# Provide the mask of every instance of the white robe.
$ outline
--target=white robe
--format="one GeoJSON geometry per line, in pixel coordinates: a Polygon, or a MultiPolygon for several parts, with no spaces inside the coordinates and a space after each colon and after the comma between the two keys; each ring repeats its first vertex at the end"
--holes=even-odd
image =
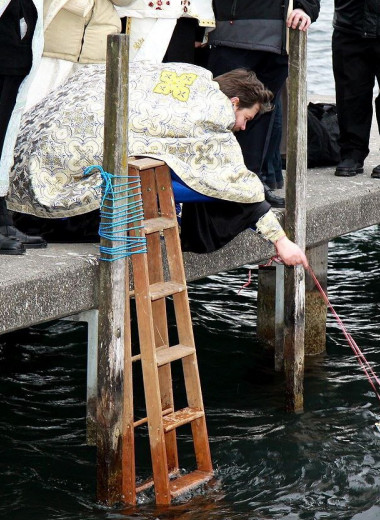
{"type": "MultiPolygon", "coordinates": [[[[63,59],[53,58],[44,56],[41,61],[37,72],[30,87],[24,109],[26,111],[31,108],[62,84],[83,65],[81,63],[77,63],[63,59]]],[[[44,3],[43,16],[43,28],[44,32],[48,29],[51,23],[60,10],[64,8],[79,16],[85,17],[93,7],[95,0],[53,0],[48,3],[44,3]]]]}

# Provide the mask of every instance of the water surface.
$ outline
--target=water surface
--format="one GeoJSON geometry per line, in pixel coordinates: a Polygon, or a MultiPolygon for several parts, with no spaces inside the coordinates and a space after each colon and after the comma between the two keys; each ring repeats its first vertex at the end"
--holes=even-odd
{"type": "MultiPolygon", "coordinates": [[[[273,354],[256,340],[256,274],[251,286],[238,296],[237,291],[247,279],[248,267],[191,284],[190,295],[213,462],[216,470],[216,482],[170,508],[155,508],[151,492],[141,496],[138,509],[105,508],[95,503],[95,449],[85,445],[86,335],[85,326],[62,321],[0,337],[0,518],[16,520],[180,520],[323,520],[380,520],[379,433],[374,426],[380,415],[379,404],[336,323],[329,316],[327,331],[327,349],[325,354],[307,360],[305,375],[305,412],[298,415],[284,413],[283,376],[273,371],[273,354]]],[[[380,373],[379,329],[380,291],[379,271],[380,229],[375,227],[340,238],[329,245],[329,293],[333,303],[376,372],[380,373]]],[[[309,93],[333,94],[330,46],[332,3],[324,1],[320,20],[309,33],[309,93]]],[[[179,434],[181,466],[189,468],[193,462],[189,433],[185,430],[179,434]]],[[[146,434],[143,430],[138,439],[141,477],[150,472],[146,434]]],[[[180,373],[174,372],[175,395],[182,395],[180,373]]]]}
{"type": "MultiPolygon", "coordinates": [[[[256,275],[251,286],[238,295],[238,290],[247,278],[247,267],[217,276],[190,285],[191,302],[213,461],[218,483],[195,494],[191,499],[168,510],[156,509],[151,494],[142,495],[140,507],[136,511],[104,508],[95,504],[95,449],[85,445],[85,403],[86,337],[83,325],[61,322],[37,327],[1,338],[0,351],[0,452],[0,517],[18,520],[137,519],[286,519],[336,519],[374,520],[380,517],[379,433],[374,426],[380,415],[379,404],[336,323],[329,316],[326,353],[306,361],[305,380],[305,412],[296,416],[283,411],[283,377],[273,371],[273,355],[258,342],[255,335],[256,275]]],[[[333,303],[377,373],[380,369],[378,312],[380,305],[379,258],[380,232],[377,226],[336,240],[329,248],[329,293],[333,303]]],[[[193,462],[189,432],[180,433],[181,466],[189,468],[193,462]]],[[[142,477],[149,473],[149,457],[146,449],[140,455],[142,477]]],[[[174,383],[177,395],[181,393],[180,376],[175,372],[174,383]]],[[[146,447],[146,435],[143,431],[139,442],[146,447]]]]}

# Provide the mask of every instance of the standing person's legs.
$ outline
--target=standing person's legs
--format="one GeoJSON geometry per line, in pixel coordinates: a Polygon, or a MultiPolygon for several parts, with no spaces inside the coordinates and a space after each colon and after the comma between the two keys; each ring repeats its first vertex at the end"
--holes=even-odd
{"type": "Polygon", "coordinates": [[[280,148],[282,137],[282,117],[281,96],[281,92],[277,94],[275,102],[274,117],[273,126],[266,154],[264,159],[262,171],[265,182],[271,189],[282,188],[283,186],[283,181],[281,161],[280,148]]]}
{"type": "MultiPolygon", "coordinates": [[[[14,77],[0,76],[0,156],[1,156],[3,148],[5,136],[15,103],[19,86],[23,78],[24,77],[14,77]]],[[[20,241],[8,238],[1,234],[0,235],[0,254],[23,254],[26,250],[20,241]]],[[[8,222],[8,213],[6,205],[5,197],[0,197],[0,225],[7,224],[8,222]]]]}
{"type": "Polygon", "coordinates": [[[0,155],[1,157],[5,137],[10,119],[14,108],[19,87],[23,79],[23,76],[4,76],[0,75],[0,155]]]}
{"type": "Polygon", "coordinates": [[[208,64],[208,69],[212,72],[214,77],[218,76],[225,73],[238,68],[250,68],[251,56],[252,51],[248,51],[243,49],[221,46],[212,46],[210,50],[208,64]]]}
{"type": "MultiPolygon", "coordinates": [[[[209,68],[215,77],[224,73],[240,67],[247,68],[254,71],[261,82],[276,96],[287,78],[288,68],[287,56],[283,56],[272,53],[261,51],[255,51],[225,47],[213,47],[210,52],[209,68]]],[[[264,156],[269,143],[268,134],[274,116],[274,112],[269,112],[257,117],[252,121],[248,123],[245,131],[240,131],[236,136],[241,147],[247,168],[257,173],[260,177],[264,156]]]]}
{"type": "MultiPolygon", "coordinates": [[[[210,52],[209,67],[214,77],[237,68],[243,67],[254,71],[261,82],[276,96],[286,79],[288,71],[288,64],[287,57],[268,52],[239,49],[227,47],[212,47],[210,52]]],[[[269,144],[271,130],[273,122],[274,112],[270,112],[257,117],[248,123],[245,131],[241,131],[236,134],[237,139],[241,147],[245,163],[248,169],[255,172],[262,180],[262,169],[264,157],[269,144]]],[[[276,207],[284,207],[284,199],[272,193],[264,183],[266,200],[276,207]]]]}
{"type": "Polygon", "coordinates": [[[339,142],[341,149],[342,162],[337,166],[336,175],[341,176],[352,176],[363,172],[363,163],[369,152],[369,140],[373,109],[372,108],[375,73],[370,40],[354,36],[334,30],[332,43],[333,57],[333,68],[336,91],[336,100],[340,133],[339,142]]]}
{"type": "MultiPolygon", "coordinates": [[[[25,247],[46,247],[46,242],[40,237],[31,237],[22,233],[14,227],[12,215],[8,212],[5,197],[0,197],[0,254],[23,254],[25,251],[25,247]]],[[[1,156],[9,122],[15,105],[20,84],[24,78],[21,76],[0,76],[0,156],[1,156]]]]}
{"type": "Polygon", "coordinates": [[[193,18],[179,18],[175,28],[166,53],[163,59],[163,62],[180,62],[194,64],[195,58],[195,47],[196,33],[198,25],[198,21],[193,18]]]}

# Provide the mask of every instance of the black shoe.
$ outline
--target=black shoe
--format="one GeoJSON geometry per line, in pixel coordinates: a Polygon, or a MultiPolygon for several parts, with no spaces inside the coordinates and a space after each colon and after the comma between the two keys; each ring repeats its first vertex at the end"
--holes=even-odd
{"type": "Polygon", "coordinates": [[[30,236],[20,231],[16,227],[15,226],[4,226],[0,226],[0,232],[3,236],[13,240],[18,241],[22,244],[24,248],[43,248],[47,246],[47,242],[43,238],[39,236],[30,236]]]}
{"type": "Polygon", "coordinates": [[[336,168],[335,176],[346,177],[351,177],[363,173],[364,169],[363,168],[363,162],[361,162],[351,158],[346,158],[339,163],[336,168]]]}
{"type": "Polygon", "coordinates": [[[268,203],[269,202],[272,207],[283,208],[285,207],[285,199],[282,197],[278,196],[271,191],[268,186],[264,183],[263,182],[264,187],[265,199],[268,203]]]}
{"type": "Polygon", "coordinates": [[[371,176],[373,178],[380,179],[380,165],[379,165],[375,167],[374,167],[372,171],[371,176]]]}
{"type": "Polygon", "coordinates": [[[0,255],[21,255],[25,253],[25,248],[23,244],[19,241],[18,240],[13,238],[9,238],[1,234],[0,235],[0,255]]]}

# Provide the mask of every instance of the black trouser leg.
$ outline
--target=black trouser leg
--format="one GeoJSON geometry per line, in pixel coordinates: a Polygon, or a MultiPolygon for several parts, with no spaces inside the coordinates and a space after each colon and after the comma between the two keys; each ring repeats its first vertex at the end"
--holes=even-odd
{"type": "MultiPolygon", "coordinates": [[[[268,52],[239,49],[227,47],[213,47],[210,52],[209,67],[214,77],[237,68],[243,67],[253,70],[261,82],[276,95],[280,90],[286,79],[288,72],[288,57],[268,52]]],[[[267,149],[270,136],[269,134],[271,127],[271,118],[275,116],[273,112],[260,115],[252,121],[248,123],[245,131],[241,131],[236,134],[237,139],[241,147],[245,163],[248,169],[255,172],[260,176],[264,157],[267,149]]]]}
{"type": "Polygon", "coordinates": [[[8,211],[5,197],[0,197],[0,227],[5,226],[13,226],[13,221],[12,214],[8,211]]]}
{"type": "Polygon", "coordinates": [[[376,114],[378,127],[379,131],[379,135],[380,133],[380,92],[375,101],[376,114]]]}
{"type": "MultiPolygon", "coordinates": [[[[377,122],[379,133],[380,135],[380,91],[375,101],[375,106],[377,122]]],[[[380,59],[380,55],[378,55],[378,59],[376,72],[376,76],[379,89],[380,90],[380,59]]]]}
{"type": "MultiPolygon", "coordinates": [[[[0,75],[0,157],[2,152],[5,137],[16,99],[19,86],[23,78],[21,77],[9,77],[0,75]]],[[[23,254],[25,251],[23,244],[17,240],[7,237],[0,232],[0,255],[8,254],[17,255],[23,254]]],[[[12,218],[7,209],[5,197],[0,197],[0,228],[4,226],[12,225],[12,218]]]]}
{"type": "Polygon", "coordinates": [[[376,75],[379,79],[380,40],[366,39],[334,30],[332,43],[333,57],[333,68],[336,90],[336,98],[340,136],[339,141],[342,159],[349,157],[359,161],[364,161],[369,152],[369,141],[373,110],[372,106],[373,100],[373,92],[376,75]]]}
{"type": "Polygon", "coordinates": [[[4,141],[8,126],[15,104],[19,87],[25,76],[6,76],[0,75],[0,156],[2,152],[4,141]]]}
{"type": "Polygon", "coordinates": [[[163,62],[180,62],[193,64],[195,60],[195,47],[196,33],[198,26],[197,20],[193,18],[179,18],[176,25],[166,53],[163,59],[163,62]]]}
{"type": "MultiPolygon", "coordinates": [[[[24,78],[24,76],[6,76],[0,75],[0,157],[2,153],[4,141],[8,126],[15,104],[20,84],[24,78]]],[[[7,210],[5,197],[0,197],[0,226],[7,225],[13,225],[12,217],[7,210]]]]}
{"type": "MultiPolygon", "coordinates": [[[[40,237],[31,237],[22,233],[14,227],[12,215],[7,209],[5,197],[0,197],[0,254],[21,254],[25,251],[25,247],[30,247],[37,248],[46,246],[46,242],[40,237]]],[[[24,78],[23,76],[0,76],[0,156],[3,149],[4,141],[8,126],[15,104],[20,84],[24,78]]]]}

